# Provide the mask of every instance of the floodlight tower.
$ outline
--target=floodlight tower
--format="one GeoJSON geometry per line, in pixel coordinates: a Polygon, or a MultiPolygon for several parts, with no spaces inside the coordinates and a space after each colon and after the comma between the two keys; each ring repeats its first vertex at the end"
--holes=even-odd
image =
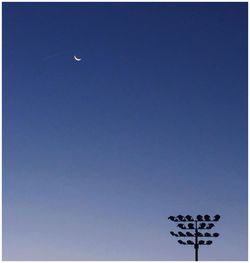
{"type": "Polygon", "coordinates": [[[186,242],[181,239],[178,240],[178,243],[182,245],[193,245],[195,250],[195,261],[198,261],[198,254],[199,246],[202,245],[210,245],[214,242],[211,240],[206,240],[206,241],[200,238],[215,238],[219,237],[219,233],[202,232],[205,230],[207,231],[212,229],[215,225],[214,223],[219,221],[220,217],[220,215],[215,215],[212,220],[209,215],[197,215],[195,220],[192,216],[189,215],[185,216],[179,215],[177,216],[169,216],[168,220],[169,219],[174,222],[178,223],[177,225],[180,229],[185,230],[188,232],[184,233],[180,231],[177,233],[170,231],[170,234],[175,237],[179,237],[184,238],[189,237],[193,239],[194,240],[187,240],[186,242]],[[184,223],[180,223],[181,222],[186,222],[184,223]]]}

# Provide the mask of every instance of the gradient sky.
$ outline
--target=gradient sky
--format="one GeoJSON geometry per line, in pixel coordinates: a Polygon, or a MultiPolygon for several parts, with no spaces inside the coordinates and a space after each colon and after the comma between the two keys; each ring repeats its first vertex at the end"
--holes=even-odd
{"type": "Polygon", "coordinates": [[[188,214],[221,214],[222,218],[215,229],[222,234],[212,246],[200,248],[200,260],[247,260],[247,3],[3,3],[3,14],[3,256],[4,260],[193,260],[194,252],[190,246],[180,246],[168,232],[175,229],[175,224],[167,220],[169,215],[188,214]],[[79,64],[72,59],[73,54],[83,58],[79,64]]]}

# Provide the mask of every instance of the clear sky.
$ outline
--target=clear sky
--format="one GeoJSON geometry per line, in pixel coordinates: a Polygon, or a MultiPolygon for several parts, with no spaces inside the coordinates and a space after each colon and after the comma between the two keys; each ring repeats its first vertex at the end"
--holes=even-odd
{"type": "Polygon", "coordinates": [[[3,3],[3,259],[8,260],[193,260],[194,252],[190,246],[180,246],[168,232],[175,229],[174,223],[167,220],[169,215],[188,214],[221,214],[221,220],[215,229],[222,234],[212,245],[200,248],[200,260],[247,260],[247,3],[19,3],[3,3]],[[73,54],[82,58],[81,62],[73,61],[73,54]]]}

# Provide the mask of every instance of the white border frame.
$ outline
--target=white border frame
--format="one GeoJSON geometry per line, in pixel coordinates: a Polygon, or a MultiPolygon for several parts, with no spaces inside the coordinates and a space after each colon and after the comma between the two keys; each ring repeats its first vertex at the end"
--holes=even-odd
{"type": "MultiPolygon", "coordinates": [[[[26,0],[22,1],[14,0],[7,0],[3,1],[1,0],[0,13],[1,25],[0,29],[1,39],[1,43],[0,58],[2,62],[2,2],[59,2],[57,3],[63,2],[67,2],[71,3],[76,2],[143,2],[172,2],[195,3],[199,3],[206,2],[204,3],[213,2],[243,2],[250,3],[246,0],[222,0],[218,1],[214,0],[196,0],[191,1],[185,0],[159,0],[155,1],[149,0],[143,0],[145,1],[139,0],[135,1],[129,0],[123,1],[119,0],[115,1],[111,0],[97,0],[99,1],[91,0],[75,0],[71,1],[59,0],[26,0]]],[[[0,243],[0,261],[2,261],[2,63],[1,64],[0,79],[1,82],[0,97],[0,145],[1,149],[0,154],[0,165],[1,169],[0,184],[0,226],[1,224],[0,231],[1,238],[0,243]]],[[[250,124],[249,126],[250,116],[250,108],[248,105],[248,164],[250,160],[249,151],[249,145],[250,147],[249,139],[250,131],[249,133],[250,124]]],[[[248,193],[248,254],[249,252],[250,245],[249,238],[249,228],[250,218],[249,205],[250,199],[248,193]]],[[[249,33],[250,24],[249,9],[248,11],[248,62],[250,57],[249,52],[250,52],[249,45],[250,40],[249,33]]],[[[104,262],[108,262],[113,263],[117,262],[130,263],[135,263],[139,261],[103,261],[104,262]]],[[[162,262],[176,263],[179,262],[186,262],[188,261],[149,261],[155,263],[162,262]]],[[[78,262],[76,261],[38,261],[41,262],[47,263],[60,262],[78,262]]],[[[99,262],[103,262],[101,261],[77,261],[80,262],[92,263],[99,262]]],[[[248,102],[250,101],[249,86],[248,84],[248,102]]],[[[248,64],[248,77],[250,76],[250,72],[249,63],[248,64]]],[[[29,262],[27,263],[38,262],[36,261],[21,261],[23,262],[29,262]]],[[[150,262],[148,261],[140,261],[141,263],[145,263],[150,262]]],[[[250,186],[249,178],[248,181],[248,190],[250,186]]],[[[15,262],[19,263],[20,261],[7,261],[10,262],[15,262]]],[[[228,262],[226,261],[212,261],[215,262],[228,262]]],[[[209,263],[211,261],[201,261],[205,263],[205,262],[209,263]]],[[[240,261],[229,261],[232,262],[242,262],[240,261]]],[[[250,170],[248,165],[248,174],[250,170]]],[[[249,254],[248,256],[248,262],[249,260],[249,254]]]]}

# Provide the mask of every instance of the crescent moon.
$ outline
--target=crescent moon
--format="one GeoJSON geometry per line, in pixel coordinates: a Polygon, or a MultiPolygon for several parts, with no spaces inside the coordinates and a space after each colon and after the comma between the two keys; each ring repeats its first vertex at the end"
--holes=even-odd
{"type": "Polygon", "coordinates": [[[77,58],[75,55],[74,58],[76,61],[81,61],[82,59],[81,58],[77,58]]]}

